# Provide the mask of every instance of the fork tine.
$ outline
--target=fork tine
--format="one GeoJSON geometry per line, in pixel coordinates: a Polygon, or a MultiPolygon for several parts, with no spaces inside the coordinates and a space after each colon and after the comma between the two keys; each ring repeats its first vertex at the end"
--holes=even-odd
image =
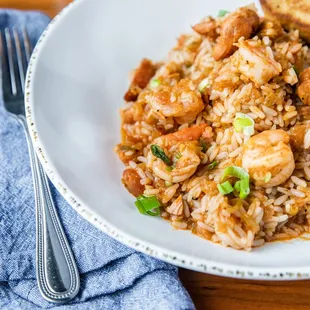
{"type": "Polygon", "coordinates": [[[15,46],[16,51],[17,59],[19,74],[20,81],[22,89],[23,94],[24,92],[25,74],[23,64],[21,46],[19,36],[18,32],[17,32],[16,28],[13,28],[13,35],[15,46]]]}
{"type": "Polygon", "coordinates": [[[10,75],[11,86],[12,94],[15,95],[17,94],[17,88],[15,75],[14,71],[13,54],[12,42],[10,32],[11,31],[7,28],[6,27],[4,31],[5,35],[5,39],[7,48],[8,60],[9,69],[10,75]]]}
{"type": "MultiPolygon", "coordinates": [[[[4,45],[3,41],[2,32],[0,32],[0,59],[1,57],[0,62],[0,75],[2,78],[3,80],[3,71],[5,70],[3,70],[5,63],[4,49],[4,45]]],[[[1,88],[1,84],[0,86],[1,88]]]]}
{"type": "Polygon", "coordinates": [[[27,32],[25,27],[22,27],[22,37],[24,44],[25,51],[26,55],[27,65],[29,61],[30,60],[31,50],[32,49],[31,46],[27,32]]]}
{"type": "MultiPolygon", "coordinates": [[[[2,34],[0,31],[0,57],[2,58],[4,54],[4,50],[3,43],[2,34]]],[[[0,70],[2,70],[2,66],[0,66],[0,70]]]]}

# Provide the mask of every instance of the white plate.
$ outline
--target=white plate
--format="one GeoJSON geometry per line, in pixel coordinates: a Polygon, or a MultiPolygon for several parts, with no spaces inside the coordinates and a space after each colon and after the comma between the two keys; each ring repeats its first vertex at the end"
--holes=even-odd
{"type": "Polygon", "coordinates": [[[120,139],[120,124],[118,110],[123,104],[122,98],[128,84],[128,74],[139,62],[145,56],[159,61],[175,43],[176,36],[184,32],[191,31],[190,26],[206,15],[215,14],[221,9],[229,10],[248,3],[247,1],[165,0],[150,1],[146,0],[115,1],[107,0],[81,0],[73,3],[55,18],[41,38],[33,54],[28,72],[26,106],[28,122],[36,149],[46,171],[54,184],[76,211],[100,229],[122,242],[142,252],[183,267],[219,275],[259,279],[287,279],[310,278],[310,242],[301,239],[285,242],[268,244],[249,253],[226,248],[202,239],[186,231],[176,231],[163,219],[139,215],[134,205],[134,199],[126,191],[120,181],[123,166],[113,151],[114,146],[120,139]]]}

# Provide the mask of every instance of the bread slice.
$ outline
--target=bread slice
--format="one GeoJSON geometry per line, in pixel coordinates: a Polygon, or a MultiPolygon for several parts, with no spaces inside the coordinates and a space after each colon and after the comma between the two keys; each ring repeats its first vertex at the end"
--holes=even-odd
{"type": "Polygon", "coordinates": [[[300,32],[300,36],[310,43],[310,0],[260,0],[264,13],[267,18],[272,20],[276,20],[282,24],[286,29],[298,29],[300,32]]]}

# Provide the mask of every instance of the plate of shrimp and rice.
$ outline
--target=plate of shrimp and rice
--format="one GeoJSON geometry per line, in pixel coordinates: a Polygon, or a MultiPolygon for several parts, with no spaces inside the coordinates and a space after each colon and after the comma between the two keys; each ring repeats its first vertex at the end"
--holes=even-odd
{"type": "MultiPolygon", "coordinates": [[[[306,240],[310,225],[310,51],[298,29],[288,29],[277,20],[264,17],[259,3],[221,0],[215,3],[199,0],[168,1],[158,0],[156,4],[138,0],[133,1],[143,14],[138,16],[129,4],[125,4],[124,12],[132,12],[137,18],[128,23],[128,15],[121,12],[117,22],[111,17],[118,12],[117,4],[96,0],[92,3],[82,0],[73,5],[54,24],[43,39],[43,48],[38,47],[38,58],[63,64],[66,70],[73,70],[76,79],[69,79],[70,91],[60,84],[63,77],[52,82],[60,88],[59,94],[51,93],[50,103],[38,104],[41,90],[32,86],[35,95],[30,95],[28,117],[36,130],[35,144],[44,154],[43,164],[55,185],[78,212],[96,226],[126,244],[148,254],[184,267],[221,275],[262,279],[287,279],[310,278],[310,243],[306,240]],[[93,49],[84,49],[76,36],[70,42],[78,53],[87,53],[84,76],[73,68],[76,61],[69,59],[63,60],[62,53],[47,53],[48,48],[63,31],[72,27],[66,21],[82,15],[86,8],[91,12],[101,12],[103,17],[95,13],[92,23],[103,31],[95,41],[91,36],[87,42],[93,49]],[[61,98],[73,93],[75,105],[70,119],[41,113],[52,104],[61,105],[61,98]],[[57,120],[59,127],[53,134],[54,139],[48,138],[42,119],[51,124],[57,120]],[[123,35],[123,39],[112,45],[108,24],[113,25],[114,35],[123,35]],[[85,96],[90,93],[92,105],[86,110],[85,96]],[[176,5],[179,9],[172,26],[170,19],[176,5]],[[73,137],[73,128],[79,131],[79,139],[73,137]],[[127,73],[135,67],[130,76],[129,87],[127,73]],[[65,161],[67,166],[60,164],[60,158],[65,161]],[[161,16],[161,21],[156,23],[156,16],[161,16]],[[74,176],[83,175],[83,181],[74,176]],[[127,55],[118,51],[127,50],[127,55]],[[140,36],[133,35],[139,30],[140,36]]],[[[38,61],[34,60],[34,81],[47,72],[38,61]]],[[[71,46],[65,43],[63,49],[70,50],[71,46]]]]}
{"type": "Polygon", "coordinates": [[[310,75],[308,46],[301,41],[297,30],[286,32],[277,21],[260,20],[256,7],[249,5],[231,12],[221,11],[217,18],[206,17],[192,27],[193,33],[179,36],[177,43],[163,63],[156,63],[144,58],[134,73],[130,87],[125,96],[126,106],[121,110],[122,128],[122,141],[117,147],[117,153],[126,165],[122,179],[125,186],[137,199],[135,203],[140,213],[150,215],[158,215],[170,221],[174,228],[191,230],[194,234],[223,246],[247,251],[262,246],[267,242],[290,239],[309,231],[308,210],[307,205],[310,201],[310,116],[309,112],[310,98],[310,75]]]}

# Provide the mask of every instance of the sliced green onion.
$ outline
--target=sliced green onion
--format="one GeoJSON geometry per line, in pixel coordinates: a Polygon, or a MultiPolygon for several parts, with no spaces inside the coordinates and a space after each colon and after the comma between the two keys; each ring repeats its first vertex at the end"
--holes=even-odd
{"type": "Polygon", "coordinates": [[[240,180],[240,186],[239,197],[242,199],[244,199],[249,195],[250,191],[249,178],[244,178],[246,179],[240,180]]]}
{"type": "Polygon", "coordinates": [[[147,211],[147,214],[151,216],[159,216],[160,214],[160,209],[158,208],[156,209],[154,210],[156,211],[147,211]]]}
{"type": "Polygon", "coordinates": [[[264,180],[265,183],[268,183],[271,179],[272,175],[269,171],[268,173],[266,173],[264,180]]]}
{"type": "Polygon", "coordinates": [[[152,79],[150,83],[150,87],[152,88],[156,88],[160,86],[161,82],[157,79],[152,79]]]}
{"type": "Polygon", "coordinates": [[[159,206],[160,208],[160,203],[156,197],[155,196],[147,197],[143,195],[138,197],[137,197],[135,204],[141,214],[147,214],[151,216],[158,216],[160,213],[159,206]]]}
{"type": "Polygon", "coordinates": [[[226,10],[220,10],[217,15],[219,17],[223,17],[230,12],[226,10]]]}
{"type": "MultiPolygon", "coordinates": [[[[177,151],[174,156],[172,160],[173,164],[172,164],[170,172],[173,168],[175,168],[176,165],[178,161],[182,156],[182,154],[178,151],[177,151]]],[[[169,171],[168,169],[165,170],[169,171]]]]}
{"type": "Polygon", "coordinates": [[[176,160],[179,160],[182,156],[183,155],[179,152],[176,152],[175,157],[176,160]]]}
{"type": "Polygon", "coordinates": [[[210,86],[209,80],[210,79],[206,78],[202,80],[198,86],[198,88],[201,93],[204,92],[205,88],[210,86]]]}
{"type": "Polygon", "coordinates": [[[294,64],[293,68],[297,76],[299,75],[299,71],[295,65],[294,64]]]}
{"type": "Polygon", "coordinates": [[[235,191],[239,193],[239,197],[242,199],[245,199],[248,195],[250,193],[249,180],[250,179],[246,178],[245,179],[237,181],[234,186],[235,191]]]}
{"type": "Polygon", "coordinates": [[[218,164],[218,162],[217,161],[213,161],[213,162],[208,165],[207,164],[207,169],[210,170],[214,169],[218,164]]]}
{"type": "Polygon", "coordinates": [[[138,210],[141,214],[147,214],[145,210],[144,209],[143,205],[138,199],[137,201],[136,199],[135,204],[138,210]]]}
{"type": "Polygon", "coordinates": [[[229,166],[224,169],[222,179],[228,176],[230,176],[238,178],[239,180],[235,183],[234,188],[239,194],[240,199],[244,199],[249,195],[250,191],[250,179],[249,175],[243,168],[235,166],[229,166]]]}
{"type": "Polygon", "coordinates": [[[165,185],[168,187],[173,185],[173,183],[168,181],[165,181],[165,185]]]}
{"type": "Polygon", "coordinates": [[[167,170],[168,172],[173,170],[173,167],[169,166],[167,166],[166,168],[166,172],[167,170]]]}
{"type": "Polygon", "coordinates": [[[243,113],[236,113],[236,115],[235,119],[233,123],[234,127],[237,132],[243,132],[244,135],[249,136],[253,135],[254,133],[254,125],[255,123],[253,119],[249,116],[243,113]]]}
{"type": "Polygon", "coordinates": [[[167,166],[171,166],[171,162],[167,155],[165,153],[163,149],[159,146],[155,144],[153,145],[151,145],[151,150],[153,155],[158,158],[162,160],[167,166]]]}
{"type": "Polygon", "coordinates": [[[157,196],[150,196],[148,197],[143,195],[138,197],[137,196],[137,201],[141,202],[143,206],[145,211],[149,211],[155,208],[156,208],[160,207],[160,203],[156,197],[157,196]]]}
{"type": "Polygon", "coordinates": [[[217,185],[218,189],[221,194],[226,195],[234,191],[234,189],[230,183],[231,182],[227,181],[225,182],[217,185]]]}
{"type": "Polygon", "coordinates": [[[224,169],[222,179],[227,176],[232,176],[240,179],[241,180],[245,178],[249,178],[249,175],[243,168],[235,166],[229,166],[224,169]]]}
{"type": "Polygon", "coordinates": [[[239,180],[235,183],[234,188],[237,192],[240,192],[241,185],[241,181],[239,180]]]}
{"type": "Polygon", "coordinates": [[[251,126],[252,125],[252,121],[251,123],[250,119],[246,118],[238,118],[236,119],[235,120],[235,126],[236,130],[240,131],[244,128],[243,127],[251,126]]]}
{"type": "Polygon", "coordinates": [[[207,149],[207,147],[206,143],[202,140],[199,141],[201,148],[202,146],[202,150],[200,150],[204,153],[205,153],[207,149]]]}

